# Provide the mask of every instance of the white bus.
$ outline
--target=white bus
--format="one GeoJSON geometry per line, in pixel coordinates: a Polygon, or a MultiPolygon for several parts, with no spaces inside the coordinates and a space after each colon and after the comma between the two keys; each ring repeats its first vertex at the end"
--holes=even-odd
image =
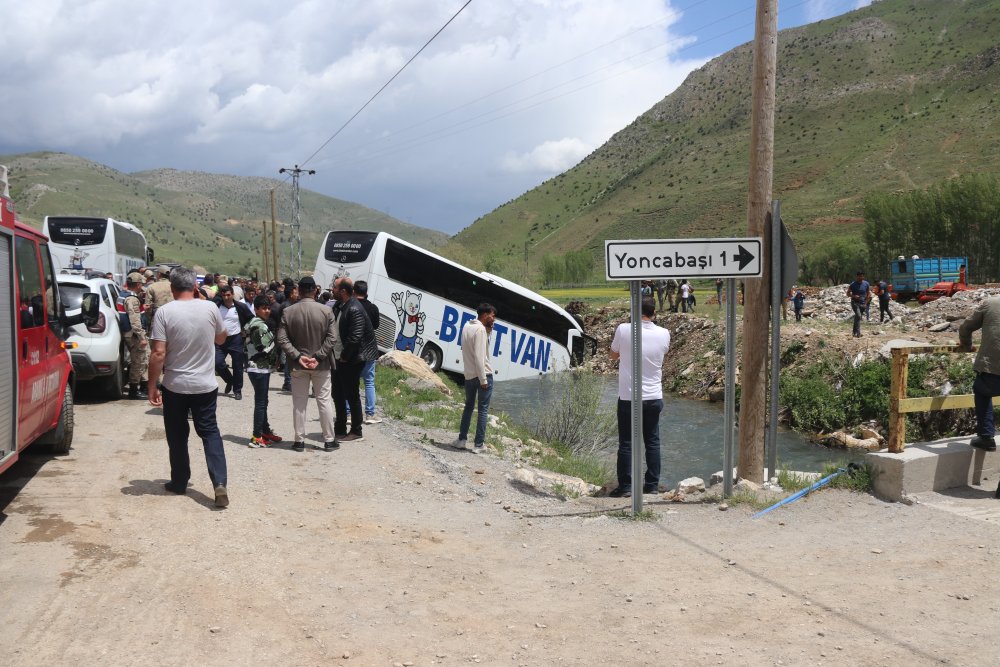
{"type": "Polygon", "coordinates": [[[129,272],[152,264],[154,260],[153,250],[149,248],[142,232],[133,225],[110,218],[71,216],[45,216],[42,232],[49,237],[51,253],[57,273],[67,272],[78,273],[88,270],[113,273],[115,283],[121,285],[129,272]]]}
{"type": "Polygon", "coordinates": [[[583,362],[588,344],[592,355],[597,343],[584,333],[580,323],[556,304],[519,285],[490,274],[476,272],[383,232],[332,231],[327,234],[318,256],[314,277],[321,289],[331,286],[335,278],[342,276],[368,281],[368,298],[380,309],[380,322],[375,325],[380,350],[409,350],[423,358],[432,368],[462,373],[463,365],[460,343],[463,325],[476,318],[476,307],[483,301],[497,307],[497,317],[491,337],[490,355],[496,381],[535,376],[564,369],[583,362]]]}

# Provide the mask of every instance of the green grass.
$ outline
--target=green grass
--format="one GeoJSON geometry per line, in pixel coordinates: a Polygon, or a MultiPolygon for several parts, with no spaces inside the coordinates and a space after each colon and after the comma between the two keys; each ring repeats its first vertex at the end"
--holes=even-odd
{"type": "MultiPolygon", "coordinates": [[[[873,491],[874,479],[874,469],[870,466],[865,464],[860,467],[839,475],[829,483],[829,487],[869,494],[873,491]]],[[[847,462],[842,461],[835,463],[827,463],[821,475],[825,477],[836,472],[840,468],[847,468],[847,462]]]]}
{"type": "MultiPolygon", "coordinates": [[[[461,407],[457,392],[450,399],[435,390],[414,390],[403,382],[409,375],[401,370],[380,366],[376,375],[376,391],[383,410],[388,417],[403,421],[417,416],[422,427],[443,429],[457,432],[460,425],[461,407]]],[[[570,447],[557,443],[543,444],[543,452],[536,454],[525,452],[526,457],[537,467],[582,479],[591,484],[602,486],[611,478],[612,472],[609,463],[596,457],[575,455],[570,447]]],[[[499,414],[501,426],[487,430],[486,444],[503,457],[505,453],[504,437],[514,438],[526,442],[533,437],[529,428],[512,423],[506,415],[499,414]]],[[[451,387],[451,381],[447,376],[440,374],[441,379],[451,387]]]]}
{"type": "Polygon", "coordinates": [[[580,478],[589,483],[599,486],[604,486],[612,477],[612,471],[609,463],[596,457],[574,455],[570,452],[565,450],[558,455],[544,454],[535,460],[538,467],[558,473],[580,478]]]}
{"type": "Polygon", "coordinates": [[[778,473],[778,484],[785,492],[793,493],[809,486],[814,482],[808,477],[800,475],[788,470],[783,464],[778,473]]]}

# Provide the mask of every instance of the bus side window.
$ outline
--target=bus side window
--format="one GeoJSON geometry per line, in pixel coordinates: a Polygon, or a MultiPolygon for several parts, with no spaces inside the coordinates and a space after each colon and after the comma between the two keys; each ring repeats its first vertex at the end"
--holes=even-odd
{"type": "Polygon", "coordinates": [[[20,317],[22,329],[26,329],[41,326],[45,323],[45,308],[43,296],[42,277],[38,261],[37,247],[34,241],[28,238],[17,236],[15,240],[20,300],[20,317]]]}

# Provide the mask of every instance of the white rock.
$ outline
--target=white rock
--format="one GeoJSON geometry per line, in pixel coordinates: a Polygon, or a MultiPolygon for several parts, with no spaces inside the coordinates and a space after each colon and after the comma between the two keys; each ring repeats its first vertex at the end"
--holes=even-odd
{"type": "Polygon", "coordinates": [[[558,496],[575,495],[580,496],[589,495],[598,491],[599,487],[588,483],[578,478],[549,471],[527,468],[521,468],[515,470],[511,478],[544,493],[558,496]]]}
{"type": "Polygon", "coordinates": [[[749,480],[745,479],[740,479],[735,485],[735,490],[748,491],[759,491],[761,487],[757,484],[749,480]]]}
{"type": "Polygon", "coordinates": [[[681,481],[678,485],[676,489],[677,492],[684,495],[690,495],[696,493],[700,493],[705,491],[705,483],[703,479],[698,477],[691,477],[681,481]]]}
{"type": "Polygon", "coordinates": [[[449,396],[453,395],[452,391],[430,368],[423,360],[408,351],[393,350],[379,358],[377,364],[400,369],[415,377],[425,379],[433,384],[434,388],[449,396]]]}

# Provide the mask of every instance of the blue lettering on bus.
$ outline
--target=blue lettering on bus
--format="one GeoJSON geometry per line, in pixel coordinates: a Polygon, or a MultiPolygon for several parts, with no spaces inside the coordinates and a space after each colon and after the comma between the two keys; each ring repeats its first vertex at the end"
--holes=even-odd
{"type": "Polygon", "coordinates": [[[535,368],[544,372],[548,369],[549,358],[551,347],[551,343],[543,341],[539,341],[537,352],[537,359],[535,368]]]}
{"type": "Polygon", "coordinates": [[[440,340],[444,342],[450,342],[455,340],[458,332],[456,325],[459,319],[459,314],[457,310],[450,306],[445,306],[442,317],[442,324],[439,336],[440,340]]]}
{"type": "Polygon", "coordinates": [[[494,321],[493,329],[493,333],[495,337],[494,342],[493,356],[497,357],[501,356],[501,340],[508,331],[508,329],[505,325],[495,322],[494,321]]]}
{"type": "MultiPolygon", "coordinates": [[[[505,335],[510,334],[510,355],[512,362],[545,372],[548,368],[551,349],[551,343],[540,339],[530,333],[518,331],[499,323],[494,323],[493,329],[494,339],[492,355],[496,357],[502,356],[501,343],[505,335]]],[[[465,325],[476,318],[475,314],[467,311],[460,312],[454,307],[445,305],[442,316],[442,324],[439,337],[442,342],[457,341],[461,345],[461,335],[465,325]]]]}

